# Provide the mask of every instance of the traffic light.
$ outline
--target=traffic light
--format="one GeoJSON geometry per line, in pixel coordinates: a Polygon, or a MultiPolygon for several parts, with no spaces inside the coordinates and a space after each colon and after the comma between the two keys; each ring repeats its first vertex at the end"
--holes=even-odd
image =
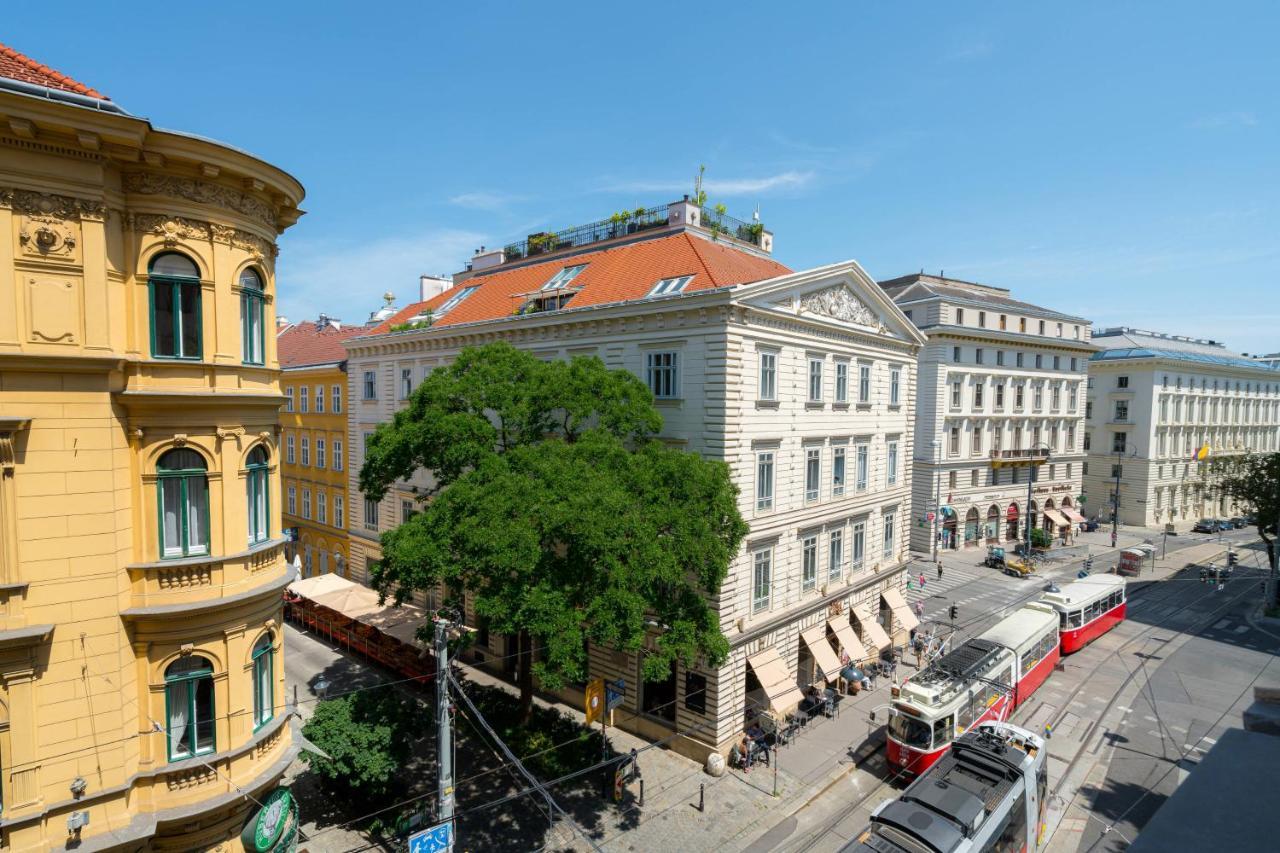
{"type": "Polygon", "coordinates": [[[955,622],[958,617],[958,605],[952,604],[949,609],[949,617],[951,622],[955,622]]]}
{"type": "Polygon", "coordinates": [[[1227,565],[1230,567],[1234,567],[1238,565],[1238,555],[1233,551],[1229,551],[1227,555],[1227,565]]]}
{"type": "Polygon", "coordinates": [[[1091,571],[1093,563],[1093,559],[1091,556],[1086,558],[1083,565],[1084,572],[1087,574],[1091,571]]]}

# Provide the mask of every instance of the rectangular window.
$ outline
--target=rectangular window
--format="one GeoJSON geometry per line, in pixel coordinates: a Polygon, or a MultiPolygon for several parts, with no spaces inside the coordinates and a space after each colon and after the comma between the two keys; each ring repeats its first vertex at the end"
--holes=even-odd
{"type": "Polygon", "coordinates": [[[871,365],[865,364],[859,364],[858,402],[863,404],[870,403],[871,399],[871,365]]]}
{"type": "Polygon", "coordinates": [[[1043,366],[1043,356],[1040,354],[1036,354],[1034,362],[1036,369],[1041,369],[1043,366]]]}
{"type": "Polygon", "coordinates": [[[1115,420],[1119,422],[1123,422],[1128,420],[1128,401],[1120,400],[1115,402],[1115,420]]]}
{"type": "Polygon", "coordinates": [[[401,500],[401,523],[407,522],[414,515],[414,505],[412,501],[408,500],[401,500]]]}
{"type": "Polygon", "coordinates": [[[1129,387],[1129,376],[1117,376],[1117,387],[1123,389],[1129,387]]]}
{"type": "Polygon", "coordinates": [[[1022,368],[1024,365],[1024,354],[1021,352],[1015,352],[1015,366],[1018,368],[1022,368]]]}
{"type": "Polygon", "coordinates": [[[1060,387],[1056,384],[1050,388],[1050,404],[1051,410],[1056,411],[1060,409],[1060,387]]]}
{"type": "Polygon", "coordinates": [[[1004,407],[1004,383],[999,383],[994,386],[994,391],[995,395],[994,400],[994,406],[997,411],[1002,411],[1004,407]]]}
{"type": "Polygon", "coordinates": [[[378,530],[378,512],[379,506],[378,502],[366,497],[364,500],[364,527],[369,530],[378,530]]]}
{"type": "Polygon", "coordinates": [[[1060,370],[1060,357],[1056,355],[1053,358],[1053,370],[1060,370]]]}
{"type": "Polygon", "coordinates": [[[843,495],[845,490],[846,474],[846,447],[834,447],[833,452],[832,475],[832,496],[838,496],[843,495]]]}
{"type": "Polygon", "coordinates": [[[402,368],[400,372],[400,399],[406,399],[411,396],[413,389],[413,385],[412,376],[413,372],[412,368],[402,368]]]}
{"type": "Polygon", "coordinates": [[[678,372],[678,352],[648,352],[646,356],[646,373],[648,386],[656,399],[674,399],[679,397],[678,372]]]}
{"type": "Polygon", "coordinates": [[[310,466],[310,439],[306,436],[302,436],[300,444],[300,462],[302,466],[310,466]]]}
{"type": "Polygon", "coordinates": [[[1019,332],[1025,333],[1027,329],[1027,321],[1025,317],[1019,319],[1019,332]]]}
{"type": "Polygon", "coordinates": [[[1005,362],[1005,351],[1001,350],[996,350],[996,366],[1004,366],[1005,362]]]}
{"type": "Polygon", "coordinates": [[[333,385],[331,389],[331,412],[339,415],[342,411],[342,386],[338,385],[333,385]]]}
{"type": "Polygon", "coordinates": [[[306,386],[299,386],[299,405],[301,413],[309,413],[309,399],[308,390],[306,386]]]}
{"type": "Polygon", "coordinates": [[[686,287],[693,277],[693,275],[686,275],[670,278],[665,278],[658,281],[649,293],[650,296],[678,293],[683,292],[686,287]]]}
{"type": "Polygon", "coordinates": [[[770,603],[771,585],[772,554],[771,550],[766,549],[755,552],[753,557],[752,608],[753,614],[768,609],[770,603]]]}
{"type": "Polygon", "coordinates": [[[316,498],[317,521],[322,524],[328,524],[327,509],[327,496],[325,492],[321,491],[317,491],[316,498]]]}
{"type": "Polygon", "coordinates": [[[1120,479],[1122,476],[1122,466],[1119,464],[1113,464],[1111,467],[1111,478],[1116,479],[1120,479]]]}
{"type": "Polygon", "coordinates": [[[1045,321],[1041,319],[1038,323],[1038,334],[1045,335],[1045,321]]]}
{"type": "Polygon", "coordinates": [[[201,286],[198,280],[165,278],[153,274],[150,278],[152,356],[159,358],[174,358],[197,359],[201,358],[201,286]]]}
{"type": "Polygon", "coordinates": [[[1007,330],[1007,315],[1001,314],[999,317],[999,330],[1007,330]]]}
{"type": "Polygon", "coordinates": [[[962,401],[962,383],[959,379],[952,382],[950,407],[953,409],[960,409],[962,401]]]}
{"type": "Polygon", "coordinates": [[[890,405],[895,406],[900,405],[901,401],[901,368],[893,367],[890,371],[890,405]]]}
{"type": "Polygon", "coordinates": [[[288,513],[293,516],[297,516],[297,494],[296,487],[292,485],[288,487],[288,513]]]}
{"type": "Polygon", "coordinates": [[[984,349],[980,347],[975,349],[975,364],[984,364],[984,349]]]}
{"type": "Polygon", "coordinates": [[[960,429],[957,425],[950,428],[949,445],[949,456],[957,456],[959,453],[959,445],[960,429]]]}
{"type": "Polygon", "coordinates": [[[286,437],[286,462],[290,464],[295,464],[295,436],[289,433],[286,437]]]}
{"type": "Polygon", "coordinates": [[[980,328],[985,328],[986,324],[986,316],[985,311],[978,311],[978,324],[980,328]]]}
{"type": "Polygon", "coordinates": [[[315,447],[316,453],[316,468],[322,468],[326,467],[326,442],[324,438],[317,438],[315,447]]]}
{"type": "Polygon", "coordinates": [[[332,470],[337,471],[342,471],[344,466],[343,441],[334,438],[333,445],[332,470]]]}
{"type": "Polygon", "coordinates": [[[341,494],[335,494],[333,504],[334,511],[333,522],[333,526],[340,528],[345,528],[345,519],[344,496],[341,494]]]}
{"type": "Polygon", "coordinates": [[[291,386],[284,389],[286,397],[286,404],[285,411],[291,413],[295,411],[295,405],[294,388],[291,386]]]}
{"type": "Polygon", "coordinates": [[[1086,412],[1085,410],[1086,419],[1092,419],[1093,405],[1093,401],[1087,401],[1086,404],[1086,412]]]}
{"type": "Polygon", "coordinates": [[[264,322],[264,297],[261,291],[247,288],[241,291],[242,351],[243,363],[257,365],[264,364],[265,341],[264,322]]]}
{"type": "Polygon", "coordinates": [[[953,363],[960,363],[962,359],[961,358],[961,349],[958,345],[953,348],[953,363]]]}
{"type": "Polygon", "coordinates": [[[757,453],[756,482],[756,510],[767,510],[773,508],[774,486],[774,463],[775,455],[773,451],[757,453]]]}
{"type": "Polygon", "coordinates": [[[1112,453],[1122,453],[1126,452],[1127,436],[1127,432],[1117,432],[1113,434],[1113,442],[1112,453]]]}
{"type": "Polygon", "coordinates": [[[844,541],[842,529],[830,532],[829,547],[829,568],[828,579],[833,582],[842,578],[844,562],[844,541]]]}
{"type": "Polygon", "coordinates": [[[816,586],[818,536],[808,536],[802,540],[802,591],[813,590],[816,586]]]}
{"type": "Polygon", "coordinates": [[[1037,382],[1033,387],[1033,406],[1036,411],[1040,411],[1043,407],[1043,383],[1037,382]]]}
{"type": "Polygon", "coordinates": [[[848,403],[848,389],[849,367],[848,362],[838,361],[835,365],[835,403],[848,403]]]}
{"type": "Polygon", "coordinates": [[[981,426],[975,425],[972,432],[972,438],[971,447],[973,455],[980,455],[982,451],[983,435],[981,426]]]}
{"type": "Polygon", "coordinates": [[[314,390],[315,400],[315,404],[314,411],[317,413],[325,413],[325,403],[324,386],[315,386],[314,390]]]}
{"type": "Polygon", "coordinates": [[[777,401],[777,354],[773,352],[766,352],[762,351],[759,355],[760,359],[759,399],[766,401],[777,401]]]}
{"type": "Polygon", "coordinates": [[[855,459],[856,491],[866,491],[868,482],[869,456],[869,446],[866,444],[858,444],[855,449],[855,459]]]}
{"type": "Polygon", "coordinates": [[[311,491],[308,489],[302,489],[302,517],[309,520],[312,516],[311,511],[311,491]]]}
{"type": "Polygon", "coordinates": [[[865,547],[865,522],[854,522],[852,527],[851,550],[851,568],[856,569],[863,567],[865,547]]]}
{"type": "Polygon", "coordinates": [[[820,358],[810,358],[808,363],[809,365],[808,380],[808,398],[809,402],[822,402],[823,368],[823,360],[820,358]]]}
{"type": "Polygon", "coordinates": [[[376,399],[376,375],[374,371],[365,371],[363,374],[363,400],[372,400],[376,399]]]}
{"type": "Polygon", "coordinates": [[[894,557],[895,549],[895,522],[896,518],[894,513],[886,513],[883,517],[883,557],[888,558],[894,557]]]}
{"type": "Polygon", "coordinates": [[[980,411],[984,406],[984,398],[985,382],[979,381],[974,385],[973,392],[973,408],[980,411]]]}
{"type": "Polygon", "coordinates": [[[889,441],[887,445],[887,481],[888,485],[895,485],[897,480],[898,458],[898,441],[889,441]]]}
{"type": "Polygon", "coordinates": [[[958,472],[953,470],[948,473],[948,487],[953,490],[958,486],[958,472]]]}
{"type": "Polygon", "coordinates": [[[806,449],[805,486],[805,500],[809,502],[818,500],[820,487],[820,449],[816,448],[806,449]]]}
{"type": "Polygon", "coordinates": [[[956,325],[964,325],[964,308],[956,308],[956,325]]]}

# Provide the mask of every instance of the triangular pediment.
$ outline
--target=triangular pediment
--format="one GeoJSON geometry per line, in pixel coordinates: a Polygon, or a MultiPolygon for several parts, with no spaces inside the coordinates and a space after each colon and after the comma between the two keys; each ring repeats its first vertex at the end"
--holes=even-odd
{"type": "Polygon", "coordinates": [[[851,288],[842,282],[830,287],[814,290],[799,297],[798,314],[811,314],[839,320],[850,324],[869,328],[882,329],[884,325],[881,316],[875,311],[851,288]]]}

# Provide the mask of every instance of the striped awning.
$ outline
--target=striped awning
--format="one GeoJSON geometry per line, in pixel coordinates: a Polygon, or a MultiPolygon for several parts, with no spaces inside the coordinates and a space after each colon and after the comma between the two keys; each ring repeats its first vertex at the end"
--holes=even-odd
{"type": "Polygon", "coordinates": [[[1070,526],[1071,522],[1056,509],[1044,509],[1044,515],[1052,521],[1057,526],[1070,526]]]}
{"type": "Polygon", "coordinates": [[[778,653],[773,647],[768,647],[754,655],[748,657],[747,662],[768,697],[771,708],[775,714],[782,715],[792,712],[804,698],[778,653]]]}
{"type": "Polygon", "coordinates": [[[843,653],[847,655],[850,662],[857,663],[869,658],[867,652],[854,632],[850,623],[845,618],[828,620],[828,625],[839,641],[843,653]]]}
{"type": "Polygon", "coordinates": [[[1061,513],[1067,517],[1071,521],[1075,523],[1083,523],[1087,520],[1073,508],[1064,506],[1060,508],[1061,513]]]}
{"type": "Polygon", "coordinates": [[[858,617],[861,636],[864,645],[873,650],[877,654],[887,650],[891,647],[892,643],[884,629],[873,617],[858,617]]]}
{"type": "Polygon", "coordinates": [[[893,612],[900,626],[900,630],[909,632],[919,626],[919,622],[916,616],[897,589],[892,588],[882,591],[881,597],[885,603],[893,612]]]}
{"type": "Polygon", "coordinates": [[[821,623],[801,632],[801,636],[814,659],[820,672],[820,676],[828,680],[833,680],[837,678],[841,667],[835,652],[827,638],[825,624],[821,623]]]}

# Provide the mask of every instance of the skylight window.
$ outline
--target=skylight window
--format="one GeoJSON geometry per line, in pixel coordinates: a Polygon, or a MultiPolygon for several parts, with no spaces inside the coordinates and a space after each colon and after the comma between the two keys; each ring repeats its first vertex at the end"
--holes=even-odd
{"type": "Polygon", "coordinates": [[[558,272],[545,284],[540,289],[544,291],[556,290],[566,287],[585,269],[586,264],[564,267],[558,272]]]}
{"type": "Polygon", "coordinates": [[[677,277],[661,279],[648,294],[651,296],[678,293],[682,293],[694,276],[692,275],[686,275],[677,277]]]}
{"type": "Polygon", "coordinates": [[[434,314],[438,315],[442,315],[454,307],[468,297],[473,292],[479,288],[479,285],[464,287],[461,291],[453,296],[435,310],[434,314]]]}

